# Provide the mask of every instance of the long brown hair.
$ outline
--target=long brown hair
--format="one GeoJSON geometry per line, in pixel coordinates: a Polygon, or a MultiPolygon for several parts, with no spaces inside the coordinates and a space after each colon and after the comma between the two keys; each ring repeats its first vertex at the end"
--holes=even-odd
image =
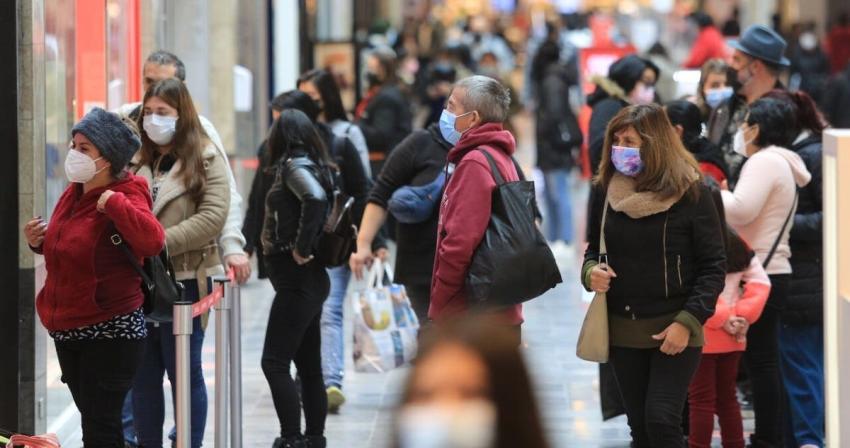
{"type": "MultiPolygon", "coordinates": [[[[180,161],[181,165],[180,170],[177,174],[182,176],[184,184],[191,196],[196,199],[200,197],[205,187],[206,181],[206,175],[203,156],[203,150],[209,143],[209,139],[202,126],[189,91],[183,82],[175,78],[160,81],[152,85],[145,94],[142,105],[146,104],[153,97],[159,98],[178,112],[178,119],[170,153],[175,159],[180,161]]],[[[139,115],[137,124],[141,131],[142,147],[141,145],[139,166],[152,165],[159,156],[158,145],[151,140],[143,129],[144,113],[139,115]]]]}
{"type": "MultiPolygon", "coordinates": [[[[458,321],[444,323],[432,328],[421,337],[417,360],[421,361],[427,358],[441,347],[456,344],[468,349],[479,356],[488,370],[490,399],[497,411],[495,448],[545,448],[549,446],[545,438],[541,418],[529,375],[515,336],[504,324],[493,319],[478,316],[458,321]]],[[[418,371],[414,366],[402,395],[400,407],[410,403],[418,371]]],[[[394,445],[399,446],[398,439],[394,445]]]]}
{"type": "Polygon", "coordinates": [[[649,191],[657,193],[664,199],[681,196],[688,192],[690,197],[696,200],[698,193],[699,166],[692,154],[684,147],[662,107],[655,104],[629,106],[621,110],[609,123],[606,131],[601,162],[594,183],[607,188],[616,171],[611,159],[611,150],[616,134],[630,127],[635,129],[641,139],[640,155],[645,167],[635,178],[637,191],[649,191]]]}

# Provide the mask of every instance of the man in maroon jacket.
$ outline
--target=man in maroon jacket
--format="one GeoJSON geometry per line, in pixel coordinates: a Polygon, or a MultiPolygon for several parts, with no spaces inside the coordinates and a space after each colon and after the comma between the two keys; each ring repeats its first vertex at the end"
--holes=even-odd
{"type": "MultiPolygon", "coordinates": [[[[448,162],[456,166],[446,186],[440,209],[437,246],[432,283],[429,317],[437,323],[464,314],[468,309],[465,287],[465,279],[475,251],[484,235],[490,219],[492,196],[496,183],[487,160],[482,151],[487,151],[495,160],[502,175],[507,182],[520,180],[511,158],[516,146],[514,137],[501,126],[506,119],[510,103],[509,91],[496,80],[483,76],[473,76],[457,82],[440,119],[440,127],[443,137],[455,146],[448,153],[448,162]]],[[[506,324],[517,327],[517,335],[523,321],[521,304],[502,312],[506,324]]]]}

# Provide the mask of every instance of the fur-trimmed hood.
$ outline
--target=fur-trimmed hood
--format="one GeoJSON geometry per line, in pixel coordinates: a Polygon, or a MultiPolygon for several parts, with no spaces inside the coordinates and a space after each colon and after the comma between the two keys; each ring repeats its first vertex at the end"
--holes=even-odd
{"type": "Polygon", "coordinates": [[[589,96],[587,101],[588,105],[592,107],[598,102],[610,97],[620,100],[628,104],[632,104],[625,91],[613,80],[607,77],[597,75],[591,78],[591,82],[597,86],[596,90],[589,96]]]}

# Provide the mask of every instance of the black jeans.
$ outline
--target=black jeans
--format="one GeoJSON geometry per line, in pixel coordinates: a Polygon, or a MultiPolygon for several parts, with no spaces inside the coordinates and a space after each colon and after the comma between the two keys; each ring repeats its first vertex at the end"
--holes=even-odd
{"type": "Polygon", "coordinates": [[[263,371],[269,384],[276,412],[280,421],[282,436],[287,437],[301,434],[301,407],[295,383],[290,373],[290,365],[294,361],[301,383],[301,395],[306,423],[306,435],[323,436],[327,410],[327,396],[322,373],[320,323],[323,303],[329,292],[330,283],[326,269],[314,262],[299,267],[289,254],[267,257],[266,263],[270,279],[276,292],[270,313],[261,363],[263,371]]]}
{"type": "Polygon", "coordinates": [[[122,418],[122,407],[143,354],[144,340],[93,340],[87,341],[54,342],[62,374],[62,381],[68,385],[75,403],[80,412],[84,447],[89,448],[124,447],[124,440],[122,418]]]}
{"type": "Polygon", "coordinates": [[[648,349],[637,349],[617,347],[611,347],[609,361],[613,367],[626,410],[634,447],[674,448],[685,447],[684,436],[682,429],[682,418],[689,384],[699,365],[701,354],[701,348],[686,348],[682,353],[672,356],[664,354],[658,348],[648,349]]]}
{"type": "Polygon", "coordinates": [[[761,317],[749,329],[747,336],[747,348],[743,358],[748,370],[753,393],[753,407],[755,415],[755,431],[752,437],[753,442],[767,445],[781,446],[783,434],[782,416],[783,400],[783,387],[779,367],[778,334],[780,313],[790,292],[791,274],[770,275],[771,291],[761,317]]]}

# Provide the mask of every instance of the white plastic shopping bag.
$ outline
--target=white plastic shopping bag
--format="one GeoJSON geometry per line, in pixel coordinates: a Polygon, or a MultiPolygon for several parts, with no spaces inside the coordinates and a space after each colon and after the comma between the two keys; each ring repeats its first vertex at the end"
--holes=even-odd
{"type": "Polygon", "coordinates": [[[376,260],[366,274],[367,281],[364,288],[353,291],[352,303],[354,310],[354,365],[357,372],[382,373],[409,363],[416,354],[419,322],[414,312],[404,286],[392,283],[392,273],[380,260],[376,260]],[[384,284],[385,274],[389,280],[389,285],[384,284]]]}

